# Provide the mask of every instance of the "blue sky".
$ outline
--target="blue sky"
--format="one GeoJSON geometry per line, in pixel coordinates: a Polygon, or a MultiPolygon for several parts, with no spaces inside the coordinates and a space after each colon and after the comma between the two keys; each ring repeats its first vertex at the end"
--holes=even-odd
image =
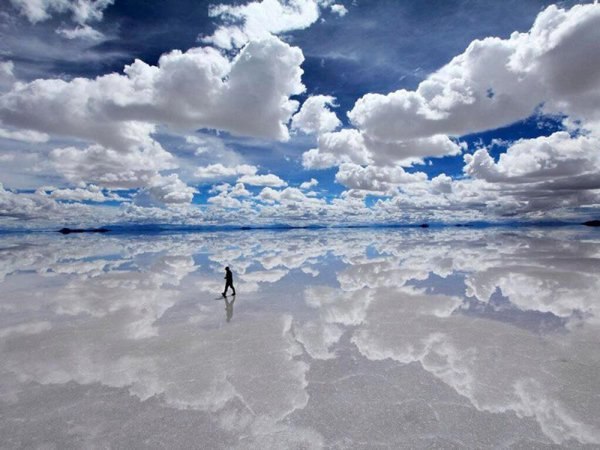
{"type": "Polygon", "coordinates": [[[321,224],[530,220],[595,218],[600,204],[600,51],[599,47],[600,6],[591,3],[528,1],[388,1],[272,0],[216,3],[192,1],[59,0],[55,1],[11,0],[0,6],[0,222],[2,228],[110,223],[259,224],[321,224]]]}

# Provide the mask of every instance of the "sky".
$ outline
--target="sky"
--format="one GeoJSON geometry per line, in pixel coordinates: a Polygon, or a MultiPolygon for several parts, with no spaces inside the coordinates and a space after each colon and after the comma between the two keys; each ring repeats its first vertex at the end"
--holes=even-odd
{"type": "Polygon", "coordinates": [[[600,207],[600,5],[594,3],[519,1],[266,0],[216,3],[186,0],[9,0],[0,4],[0,229],[119,224],[255,225],[313,225],[443,223],[563,220],[578,221],[599,218],[600,207]]]}

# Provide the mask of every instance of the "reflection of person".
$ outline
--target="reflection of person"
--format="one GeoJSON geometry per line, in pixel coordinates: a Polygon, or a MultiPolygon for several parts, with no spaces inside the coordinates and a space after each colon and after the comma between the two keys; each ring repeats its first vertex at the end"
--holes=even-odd
{"type": "Polygon", "coordinates": [[[229,303],[227,299],[228,298],[224,298],[225,303],[226,317],[226,321],[229,323],[233,315],[233,305],[235,301],[235,298],[233,298],[229,303]]]}
{"type": "Polygon", "coordinates": [[[226,296],[228,288],[231,287],[234,296],[237,294],[233,285],[233,276],[231,271],[228,266],[225,268],[226,272],[225,278],[224,276],[226,283],[224,291],[221,295],[226,296]]]}

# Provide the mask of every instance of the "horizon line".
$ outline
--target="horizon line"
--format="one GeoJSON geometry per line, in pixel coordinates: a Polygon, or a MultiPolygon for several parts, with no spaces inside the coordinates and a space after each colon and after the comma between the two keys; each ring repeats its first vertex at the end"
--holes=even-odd
{"type": "Polygon", "coordinates": [[[299,229],[356,229],[419,228],[423,229],[434,228],[462,228],[525,227],[549,227],[582,226],[596,227],[600,225],[600,220],[575,221],[549,220],[541,221],[503,221],[497,222],[481,221],[459,222],[446,223],[442,222],[399,223],[377,224],[318,224],[296,225],[288,224],[242,225],[232,225],[196,224],[192,225],[155,223],[143,224],[108,224],[97,227],[77,226],[26,228],[0,228],[0,233],[30,233],[63,232],[63,234],[89,232],[130,233],[141,232],[178,232],[195,231],[199,232],[222,231],[251,231],[268,230],[279,231],[299,229]]]}

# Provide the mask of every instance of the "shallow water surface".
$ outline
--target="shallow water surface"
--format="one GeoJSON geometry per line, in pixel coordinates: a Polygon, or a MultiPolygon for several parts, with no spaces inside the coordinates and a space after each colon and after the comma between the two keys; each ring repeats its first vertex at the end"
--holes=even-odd
{"type": "Polygon", "coordinates": [[[502,448],[599,447],[600,436],[600,233],[575,227],[554,229],[326,230],[259,231],[149,235],[6,235],[0,237],[0,445],[4,448],[430,448],[502,448]],[[221,298],[225,265],[232,267],[237,297],[221,298]]]}

